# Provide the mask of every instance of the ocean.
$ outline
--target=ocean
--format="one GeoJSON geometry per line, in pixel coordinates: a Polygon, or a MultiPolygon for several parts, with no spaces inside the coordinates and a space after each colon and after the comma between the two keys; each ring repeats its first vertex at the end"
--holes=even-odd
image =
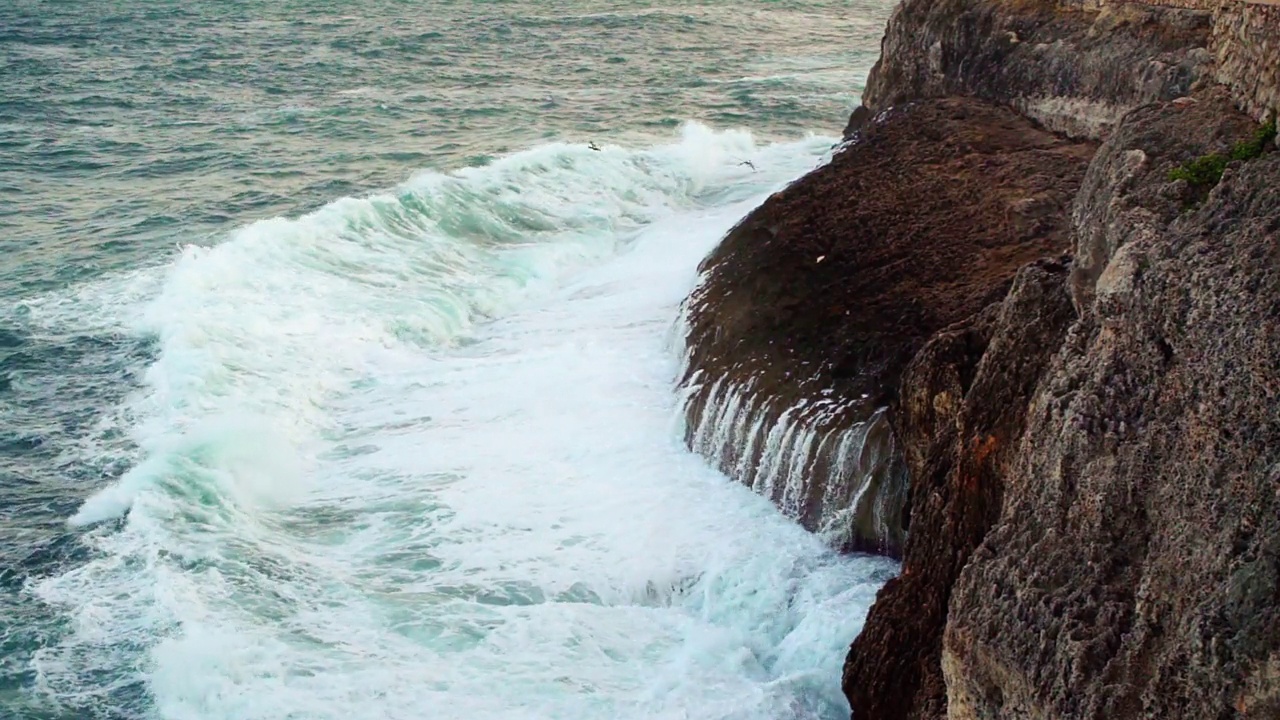
{"type": "Polygon", "coordinates": [[[697,281],[697,263],[752,206],[828,157],[878,50],[889,0],[737,2],[206,0],[5,1],[0,8],[0,602],[0,719],[706,719],[847,718],[839,681],[844,653],[893,562],[839,555],[684,448],[673,383],[681,361],[680,303],[697,281]]]}

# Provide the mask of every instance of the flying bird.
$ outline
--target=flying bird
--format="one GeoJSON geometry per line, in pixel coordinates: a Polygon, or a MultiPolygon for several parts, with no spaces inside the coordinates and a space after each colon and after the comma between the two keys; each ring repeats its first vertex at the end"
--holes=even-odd
{"type": "Polygon", "coordinates": [[[593,151],[601,151],[601,148],[599,147],[593,141],[588,143],[588,148],[593,151]]]}
{"type": "Polygon", "coordinates": [[[755,173],[756,167],[750,160],[746,160],[739,163],[740,166],[744,165],[750,167],[755,173]]]}

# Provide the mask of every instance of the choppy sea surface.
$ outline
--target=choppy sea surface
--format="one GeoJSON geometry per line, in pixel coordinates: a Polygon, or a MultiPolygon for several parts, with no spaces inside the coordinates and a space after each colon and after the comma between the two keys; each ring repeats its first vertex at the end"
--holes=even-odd
{"type": "Polygon", "coordinates": [[[0,7],[0,719],[129,719],[842,718],[849,713],[838,688],[842,658],[891,562],[835,555],[744,487],[732,483],[682,447],[672,385],[680,360],[679,303],[697,281],[696,265],[726,229],[763,198],[826,158],[877,54],[889,0],[738,2],[102,0],[78,3],[7,0],[0,7]]]}

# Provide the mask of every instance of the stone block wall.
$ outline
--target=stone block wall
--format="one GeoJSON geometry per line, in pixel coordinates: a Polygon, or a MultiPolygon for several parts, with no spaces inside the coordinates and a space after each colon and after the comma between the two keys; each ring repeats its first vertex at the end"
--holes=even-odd
{"type": "Polygon", "coordinates": [[[1141,0],[1141,4],[1165,7],[1177,8],[1193,10],[1213,11],[1221,4],[1222,0],[1141,0]]]}
{"type": "Polygon", "coordinates": [[[1280,112],[1280,4],[1258,1],[1246,2],[1228,0],[1220,6],[1215,14],[1211,46],[1216,62],[1216,80],[1230,88],[1237,105],[1257,119],[1262,120],[1269,114],[1280,112]]]}
{"type": "MultiPolygon", "coordinates": [[[[1057,5],[1062,8],[1095,12],[1108,8],[1113,8],[1119,6],[1147,6],[1200,11],[1210,13],[1214,11],[1224,2],[1239,2],[1244,0],[1057,0],[1057,5]]],[[[1266,0],[1269,1],[1280,2],[1280,0],[1266,0]]]]}
{"type": "Polygon", "coordinates": [[[1060,8],[1097,12],[1121,6],[1151,6],[1209,13],[1213,15],[1210,49],[1216,64],[1215,79],[1230,88],[1234,100],[1240,108],[1261,121],[1272,113],[1280,113],[1280,0],[1057,0],[1060,8]]]}

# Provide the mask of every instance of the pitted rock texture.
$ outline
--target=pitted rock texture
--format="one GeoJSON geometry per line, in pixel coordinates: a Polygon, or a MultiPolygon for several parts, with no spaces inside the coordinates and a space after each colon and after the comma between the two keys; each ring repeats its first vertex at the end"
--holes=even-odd
{"type": "MultiPolygon", "coordinates": [[[[690,373],[700,373],[705,384],[724,379],[785,407],[832,398],[847,400],[849,423],[866,417],[877,408],[893,402],[901,371],[933,333],[971,316],[1004,296],[1018,268],[1038,258],[1060,255],[1067,247],[1067,209],[1096,146],[1070,141],[1044,131],[1009,110],[971,99],[939,99],[902,107],[866,127],[832,161],[769,199],[734,228],[703,265],[706,280],[689,300],[690,373]]],[[[847,549],[899,551],[865,528],[847,549]]],[[[886,482],[902,483],[900,466],[890,463],[886,482]]],[[[812,528],[820,519],[807,516],[801,520],[812,528]]]]}
{"type": "Polygon", "coordinates": [[[1211,45],[1216,62],[1215,76],[1218,81],[1230,88],[1238,105],[1259,120],[1280,112],[1280,6],[1276,4],[1266,5],[1236,1],[1223,3],[1215,15],[1211,45]]]}
{"type": "Polygon", "coordinates": [[[999,514],[1004,490],[1002,474],[1022,435],[1027,401],[1075,315],[1068,292],[1066,263],[1042,261],[1022,269],[1007,297],[973,317],[937,334],[912,361],[902,379],[901,401],[893,423],[905,449],[912,485],[912,525],[901,574],[881,590],[860,635],[854,642],[844,669],[843,686],[856,718],[889,720],[944,717],[947,696],[939,661],[953,583],[999,514]]]}
{"type": "Polygon", "coordinates": [[[1083,3],[1058,3],[1041,0],[903,0],[891,16],[882,47],[882,57],[869,76],[862,103],[874,113],[916,99],[953,95],[974,96],[1011,107],[1051,129],[1076,137],[1102,139],[1125,112],[1143,104],[1184,96],[1211,78],[1213,57],[1207,48],[1212,20],[1209,12],[1123,3],[1110,4],[1099,10],[1083,10],[1083,3]]]}
{"type": "Polygon", "coordinates": [[[950,718],[1124,720],[1140,718],[1261,720],[1280,717],[1280,152],[1232,167],[1204,202],[1188,208],[1183,187],[1167,180],[1170,167],[1238,139],[1253,126],[1220,95],[1189,104],[1152,106],[1130,115],[1095,160],[1075,212],[1079,256],[1089,262],[1073,274],[1074,303],[1082,311],[1029,403],[1026,431],[1008,465],[999,517],[952,590],[943,653],[950,718]]]}

